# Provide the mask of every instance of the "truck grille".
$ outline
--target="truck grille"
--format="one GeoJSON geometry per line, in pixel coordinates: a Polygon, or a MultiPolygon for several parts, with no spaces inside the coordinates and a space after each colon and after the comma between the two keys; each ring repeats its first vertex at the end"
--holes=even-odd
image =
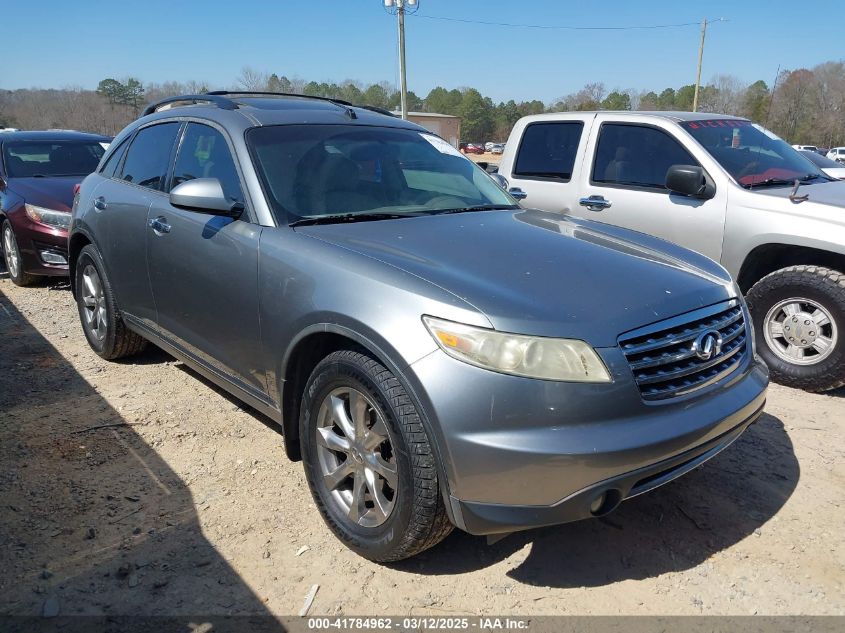
{"type": "Polygon", "coordinates": [[[705,387],[728,375],[738,367],[747,353],[747,339],[743,309],[737,300],[731,301],[691,312],[621,335],[618,340],[621,348],[630,365],[642,396],[646,400],[659,400],[680,396],[705,387]],[[721,344],[716,343],[721,337],[721,344]]]}

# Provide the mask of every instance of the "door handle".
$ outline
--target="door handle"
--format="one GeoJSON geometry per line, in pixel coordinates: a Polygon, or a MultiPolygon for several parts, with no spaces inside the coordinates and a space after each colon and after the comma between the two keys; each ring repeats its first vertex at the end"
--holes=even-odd
{"type": "Polygon", "coordinates": [[[524,200],[529,195],[520,188],[514,187],[510,187],[507,191],[512,197],[519,201],[524,200]]]}
{"type": "Polygon", "coordinates": [[[102,196],[98,196],[100,197],[95,198],[93,204],[94,208],[98,210],[105,210],[108,206],[105,200],[102,196]]]}
{"type": "Polygon", "coordinates": [[[171,227],[167,222],[165,216],[159,216],[150,220],[149,221],[149,225],[156,233],[161,234],[170,233],[171,227]]]}
{"type": "Polygon", "coordinates": [[[596,211],[597,212],[612,206],[611,201],[606,199],[600,195],[592,195],[588,197],[580,198],[579,203],[580,205],[585,207],[592,211],[596,211]]]}

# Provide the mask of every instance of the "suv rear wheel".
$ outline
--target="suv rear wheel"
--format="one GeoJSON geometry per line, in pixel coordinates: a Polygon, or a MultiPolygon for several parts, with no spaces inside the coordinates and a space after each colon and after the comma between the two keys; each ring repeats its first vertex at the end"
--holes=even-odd
{"type": "Polygon", "coordinates": [[[325,521],[339,539],[362,556],[378,562],[395,561],[410,557],[440,542],[452,529],[440,492],[434,454],[419,415],[398,379],[380,363],[365,353],[345,350],[332,353],[317,365],[306,384],[300,416],[300,439],[305,471],[314,500],[325,521]]]}
{"type": "Polygon", "coordinates": [[[96,248],[89,244],[80,251],[75,268],[75,282],[77,306],[84,333],[90,346],[98,355],[107,360],[112,360],[137,354],[147,346],[147,340],[127,328],[122,319],[111,287],[105,272],[102,260],[96,248]]]}
{"type": "Polygon", "coordinates": [[[816,392],[826,391],[845,385],[845,274],[823,267],[801,265],[785,268],[771,273],[755,284],[748,293],[747,298],[755,328],[758,352],[770,368],[774,380],[780,384],[816,392]]]}

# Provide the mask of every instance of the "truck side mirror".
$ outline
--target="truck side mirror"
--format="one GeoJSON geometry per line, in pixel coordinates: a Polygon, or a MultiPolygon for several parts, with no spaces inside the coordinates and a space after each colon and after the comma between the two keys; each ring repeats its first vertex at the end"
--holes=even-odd
{"type": "Polygon", "coordinates": [[[709,180],[703,168],[699,166],[689,165],[676,165],[671,165],[666,174],[665,185],[670,192],[701,199],[709,199],[715,196],[715,187],[709,180]]]}

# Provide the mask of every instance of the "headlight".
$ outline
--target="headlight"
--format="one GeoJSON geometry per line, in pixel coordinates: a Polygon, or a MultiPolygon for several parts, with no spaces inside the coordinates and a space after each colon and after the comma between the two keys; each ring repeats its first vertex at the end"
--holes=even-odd
{"type": "Polygon", "coordinates": [[[25,210],[28,216],[35,221],[50,226],[61,228],[69,228],[71,217],[71,213],[49,209],[33,205],[26,203],[25,210]]]}
{"type": "Polygon", "coordinates": [[[440,348],[454,358],[493,371],[525,377],[559,381],[594,382],[610,382],[611,378],[602,361],[592,347],[580,340],[562,339],[511,334],[443,320],[424,315],[423,321],[440,348]]]}

